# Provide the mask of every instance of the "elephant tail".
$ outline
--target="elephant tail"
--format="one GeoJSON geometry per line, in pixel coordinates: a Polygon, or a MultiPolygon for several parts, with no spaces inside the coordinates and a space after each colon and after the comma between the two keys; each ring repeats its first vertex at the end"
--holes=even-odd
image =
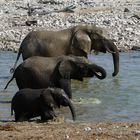
{"type": "Polygon", "coordinates": [[[10,80],[9,80],[4,89],[4,90],[7,89],[8,86],[11,81],[15,78],[14,73],[12,77],[10,80]]]}
{"type": "Polygon", "coordinates": [[[10,73],[14,73],[17,63],[21,54],[21,46],[20,46],[16,60],[14,65],[13,68],[10,69],[10,73]]]}

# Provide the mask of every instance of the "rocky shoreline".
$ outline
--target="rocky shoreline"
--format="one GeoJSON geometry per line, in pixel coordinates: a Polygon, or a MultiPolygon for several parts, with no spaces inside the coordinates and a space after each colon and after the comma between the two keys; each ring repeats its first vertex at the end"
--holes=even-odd
{"type": "Polygon", "coordinates": [[[17,51],[19,47],[21,42],[27,33],[32,30],[48,29],[51,30],[59,30],[63,29],[80,24],[95,24],[100,27],[104,28],[107,32],[109,38],[114,40],[114,43],[119,47],[117,48],[121,51],[137,50],[140,51],[140,1],[134,0],[115,0],[117,1],[110,0],[95,0],[97,1],[87,0],[85,1],[83,0],[37,0],[0,0],[0,19],[1,17],[0,26],[0,50],[11,51],[17,51]],[[34,23],[30,23],[31,20],[34,23]],[[28,4],[29,1],[29,6],[28,4]]]}

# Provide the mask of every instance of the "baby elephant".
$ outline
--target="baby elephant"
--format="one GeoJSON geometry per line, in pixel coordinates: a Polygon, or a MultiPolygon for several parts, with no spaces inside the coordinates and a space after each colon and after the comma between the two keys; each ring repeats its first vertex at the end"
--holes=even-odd
{"type": "Polygon", "coordinates": [[[11,109],[11,113],[13,116],[13,109],[15,113],[15,121],[26,121],[32,118],[36,117],[41,116],[41,120],[44,121],[50,120],[56,117],[54,110],[56,107],[60,108],[60,105],[65,106],[69,106],[70,109],[72,114],[72,115],[74,121],[76,117],[74,107],[69,99],[63,90],[64,89],[56,88],[38,89],[31,89],[27,88],[25,89],[19,90],[14,96],[12,100],[11,109]]]}

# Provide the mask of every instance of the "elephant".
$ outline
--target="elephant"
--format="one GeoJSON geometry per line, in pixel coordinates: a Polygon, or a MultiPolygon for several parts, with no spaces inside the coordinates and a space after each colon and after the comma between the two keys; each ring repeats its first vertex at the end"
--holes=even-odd
{"type": "Polygon", "coordinates": [[[16,69],[12,77],[7,84],[4,89],[6,89],[10,82],[15,78],[16,80],[17,85],[19,89],[27,88],[40,89],[38,88],[56,87],[61,88],[65,91],[69,98],[72,98],[71,85],[71,79],[82,81],[83,81],[83,78],[96,76],[98,79],[102,79],[106,78],[106,71],[102,67],[97,65],[93,63],[90,63],[88,59],[84,57],[74,56],[70,55],[70,56],[47,57],[35,56],[29,58],[23,61],[16,69]]]}
{"type": "Polygon", "coordinates": [[[114,71],[111,76],[115,76],[118,74],[119,70],[119,52],[116,45],[114,44],[112,40],[108,39],[104,36],[104,30],[101,28],[93,24],[94,25],[79,25],[65,29],[57,31],[41,30],[43,31],[33,31],[29,32],[25,38],[23,40],[20,46],[16,60],[16,61],[13,67],[10,71],[12,72],[10,73],[14,72],[17,63],[21,54],[22,54],[23,61],[24,60],[30,57],[35,56],[54,57],[54,56],[69,55],[71,54],[77,56],[81,56],[88,57],[88,54],[93,50],[96,52],[102,52],[104,53],[109,52],[112,54],[114,65],[114,71]]]}
{"type": "Polygon", "coordinates": [[[11,115],[13,115],[13,109],[15,113],[15,120],[16,122],[21,121],[27,121],[35,117],[41,116],[41,121],[47,121],[55,118],[56,117],[57,117],[54,111],[55,108],[60,108],[60,106],[62,106],[69,107],[71,111],[73,119],[74,121],[76,118],[76,116],[74,107],[72,103],[63,90],[59,88],[53,88],[35,89],[26,88],[20,90],[13,96],[11,104],[11,115]]]}

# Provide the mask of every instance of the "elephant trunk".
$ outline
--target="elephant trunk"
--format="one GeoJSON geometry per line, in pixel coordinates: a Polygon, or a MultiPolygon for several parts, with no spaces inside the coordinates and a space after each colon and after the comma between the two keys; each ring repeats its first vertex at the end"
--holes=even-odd
{"type": "Polygon", "coordinates": [[[92,70],[94,75],[99,79],[103,79],[106,78],[106,74],[107,76],[106,71],[103,67],[102,67],[95,64],[90,64],[89,66],[92,70]]]}
{"type": "Polygon", "coordinates": [[[114,73],[113,71],[112,76],[116,76],[118,74],[119,70],[119,52],[116,45],[110,40],[104,40],[104,45],[107,51],[111,53],[112,53],[113,60],[114,66],[114,73]]]}
{"type": "MultiPolygon", "coordinates": [[[[54,100],[58,101],[57,102],[58,108],[60,105],[65,106],[69,106],[69,108],[71,112],[73,120],[77,119],[76,118],[75,108],[74,107],[71,101],[68,96],[64,93],[61,97],[61,100],[60,97],[54,100]]],[[[54,97],[56,97],[59,95],[57,94],[58,95],[54,97]]]]}
{"type": "Polygon", "coordinates": [[[75,108],[74,107],[71,101],[65,92],[61,89],[58,93],[54,92],[51,93],[56,103],[57,107],[60,107],[60,104],[62,106],[66,106],[64,107],[68,106],[71,112],[73,120],[77,119],[76,118],[75,108]]]}
{"type": "Polygon", "coordinates": [[[74,107],[71,101],[69,100],[71,99],[67,99],[68,101],[68,105],[72,114],[73,121],[74,120],[76,120],[76,115],[74,107]]]}

